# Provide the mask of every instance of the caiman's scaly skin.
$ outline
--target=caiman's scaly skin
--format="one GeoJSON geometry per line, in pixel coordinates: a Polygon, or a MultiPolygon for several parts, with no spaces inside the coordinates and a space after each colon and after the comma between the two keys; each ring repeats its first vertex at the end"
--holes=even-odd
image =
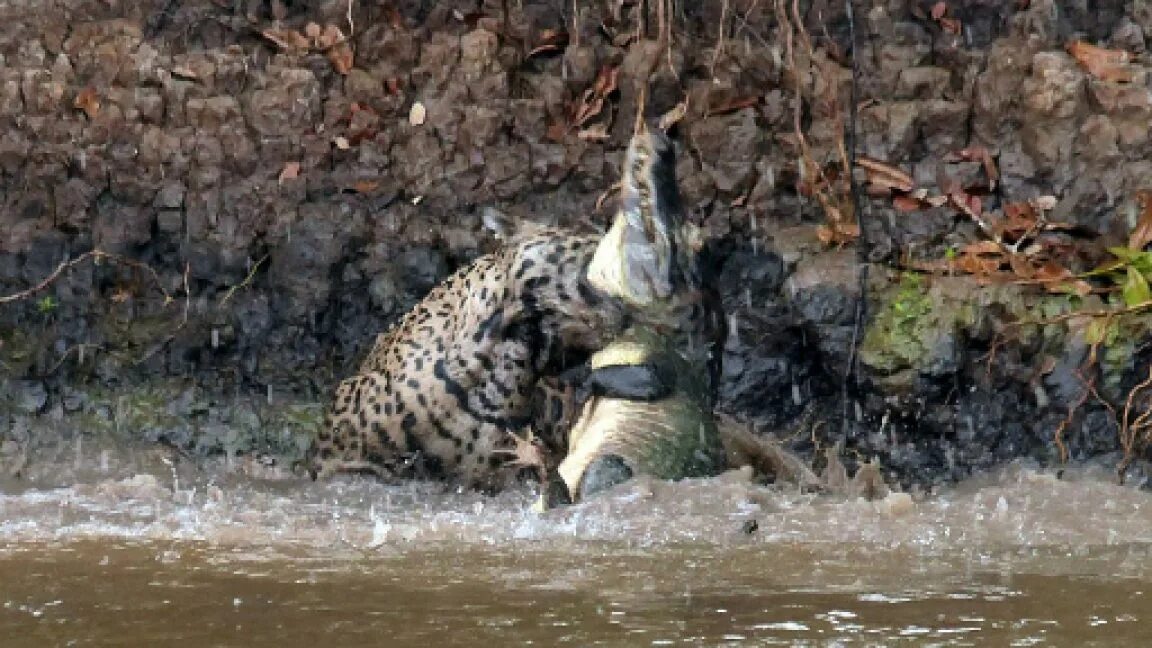
{"type": "Polygon", "coordinates": [[[726,468],[726,458],[712,410],[719,373],[725,323],[718,299],[708,300],[709,291],[701,277],[698,255],[701,244],[699,232],[684,222],[675,175],[671,143],[661,132],[644,128],[633,139],[653,142],[653,146],[631,146],[626,161],[620,213],[591,262],[588,281],[603,292],[620,298],[639,313],[630,329],[593,356],[589,384],[591,395],[569,435],[568,454],[557,470],[563,486],[553,481],[540,500],[544,508],[568,501],[579,501],[640,474],[669,480],[716,475],[726,468]],[[692,345],[682,334],[685,328],[667,325],[682,319],[683,303],[696,303],[703,326],[688,327],[688,331],[704,330],[713,346],[692,345]]]}
{"type": "MultiPolygon", "coordinates": [[[[437,286],[419,305],[379,338],[357,373],[339,384],[325,420],[304,460],[313,478],[349,471],[369,471],[386,478],[412,475],[452,480],[489,489],[501,488],[510,471],[506,469],[514,439],[527,437],[535,412],[547,412],[546,420],[563,420],[565,403],[548,392],[542,379],[563,367],[561,359],[599,350],[635,321],[662,331],[715,327],[699,298],[695,265],[691,263],[699,237],[691,227],[653,217],[667,212],[660,206],[678,204],[674,181],[666,184],[673,165],[671,143],[660,133],[646,133],[634,138],[629,150],[621,206],[610,234],[600,237],[538,227],[514,237],[500,252],[482,257],[437,286]]],[[[565,441],[536,426],[537,437],[561,453],[565,441]]]]}
{"type": "MultiPolygon", "coordinates": [[[[577,502],[639,474],[670,480],[717,475],[726,468],[726,457],[712,412],[707,382],[702,366],[683,357],[673,346],[669,338],[645,327],[631,329],[593,357],[590,381],[592,394],[569,435],[569,453],[558,469],[571,501],[577,502]]],[[[553,497],[545,506],[552,506],[564,500],[553,497]]]]}

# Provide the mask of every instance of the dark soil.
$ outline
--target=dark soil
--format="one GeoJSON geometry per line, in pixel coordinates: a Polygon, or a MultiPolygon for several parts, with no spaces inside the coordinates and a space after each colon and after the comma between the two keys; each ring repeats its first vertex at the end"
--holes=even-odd
{"type": "MultiPolygon", "coordinates": [[[[487,208],[526,220],[576,226],[607,223],[611,206],[596,210],[597,198],[616,180],[651,42],[614,46],[611,38],[635,28],[598,4],[583,9],[573,31],[572,2],[354,2],[340,1],[178,0],[0,0],[0,297],[28,289],[52,274],[59,264],[95,249],[118,257],[77,263],[28,298],[0,304],[0,462],[10,462],[73,437],[102,432],[169,443],[189,453],[265,454],[280,459],[296,458],[334,382],[351,371],[373,337],[447,274],[497,243],[482,223],[487,208]],[[354,66],[343,75],[324,52],[290,52],[261,35],[280,27],[302,30],[309,20],[351,32],[354,66]],[[605,65],[619,66],[619,87],[585,126],[606,140],[556,130],[605,65]],[[568,43],[549,48],[548,30],[568,30],[568,43]],[[423,124],[410,121],[415,102],[424,108],[423,124]]],[[[1071,459],[1118,458],[1116,423],[1095,397],[1078,407],[1088,346],[1072,326],[1017,326],[1042,308],[1060,314],[1079,305],[1026,288],[991,291],[963,278],[909,278],[892,269],[905,257],[941,258],[947,249],[982,238],[975,224],[944,208],[903,214],[882,198],[869,198],[863,224],[871,270],[864,331],[855,331],[859,263],[855,248],[829,249],[814,238],[825,213],[799,191],[790,79],[770,1],[676,3],[676,38],[654,81],[653,111],[689,97],[689,111],[678,127],[682,189],[693,216],[714,234],[724,300],[732,322],[721,408],[786,437],[802,453],[844,438],[853,458],[876,456],[903,483],[948,481],[1020,456],[1058,461],[1057,429],[1077,409],[1060,438],[1071,459]],[[853,371],[853,342],[863,344],[853,371]]],[[[1152,11],[1144,2],[954,0],[947,7],[964,28],[954,35],[931,18],[933,2],[890,1],[856,5],[860,153],[908,170],[922,187],[981,173],[979,163],[945,161],[947,153],[979,144],[991,150],[1002,177],[988,205],[1052,194],[1059,200],[1051,218],[1080,226],[1085,259],[1123,241],[1133,223],[1137,190],[1152,189],[1152,103],[1146,66],[1131,84],[1106,83],[1089,76],[1063,48],[1070,37],[1143,54],[1152,11]]],[[[1104,397],[1120,404],[1152,360],[1147,313],[1110,340],[1105,360],[1087,369],[1104,397]]],[[[840,63],[826,96],[847,105],[851,48],[842,2],[812,1],[800,7],[817,49],[840,63]]],[[[833,162],[842,135],[827,110],[805,103],[802,125],[819,163],[833,162]]]]}

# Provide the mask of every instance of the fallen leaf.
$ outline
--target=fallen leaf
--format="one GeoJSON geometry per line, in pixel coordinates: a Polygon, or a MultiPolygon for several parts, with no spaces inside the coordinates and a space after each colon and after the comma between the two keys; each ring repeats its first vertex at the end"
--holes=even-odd
{"type": "Polygon", "coordinates": [[[1141,250],[1152,241],[1152,191],[1144,191],[1137,192],[1137,203],[1141,209],[1141,214],[1135,226],[1129,235],[1128,242],[1128,248],[1135,250],[1141,250]]]}
{"type": "Polygon", "coordinates": [[[894,166],[870,158],[862,157],[857,159],[857,164],[866,170],[868,183],[908,193],[912,191],[915,186],[914,180],[910,176],[894,166]]]}
{"type": "Polygon", "coordinates": [[[568,45],[569,39],[568,32],[560,29],[544,29],[536,40],[534,45],[527,55],[527,57],[531,57],[542,54],[561,51],[568,45]]]}
{"type": "Polygon", "coordinates": [[[99,112],[101,105],[100,99],[96,91],[93,87],[89,86],[79,92],[74,101],[74,107],[85,112],[89,119],[93,119],[99,112]]]}
{"type": "Polygon", "coordinates": [[[1066,49],[1081,65],[1089,74],[1105,81],[1121,83],[1127,83],[1133,81],[1135,72],[1128,65],[1131,61],[1131,54],[1124,50],[1112,50],[1103,48],[1078,40],[1073,40],[1067,44],[1066,49]]]}
{"type": "Polygon", "coordinates": [[[322,30],[315,38],[315,47],[318,49],[326,49],[331,47],[344,40],[343,34],[338,26],[329,23],[324,26],[322,30]]]}
{"type": "Polygon", "coordinates": [[[900,194],[893,197],[892,202],[894,208],[901,212],[913,212],[922,210],[926,205],[911,195],[900,194]]]}
{"type": "Polygon", "coordinates": [[[607,130],[607,124],[599,123],[588,128],[582,129],[576,134],[578,138],[585,141],[604,141],[609,139],[610,135],[607,130]]]}
{"type": "Polygon", "coordinates": [[[306,37],[317,44],[322,33],[322,28],[315,22],[310,22],[305,25],[304,33],[306,37]]]}
{"type": "Polygon", "coordinates": [[[972,146],[948,154],[945,159],[948,161],[958,160],[979,161],[982,165],[989,182],[989,190],[994,190],[998,184],[999,180],[999,173],[995,162],[989,150],[983,146],[972,146]]]}
{"type": "Polygon", "coordinates": [[[941,1],[934,4],[931,10],[931,18],[938,21],[946,15],[947,10],[947,6],[946,2],[941,1]]]}
{"type": "Polygon", "coordinates": [[[261,32],[262,36],[271,41],[282,49],[289,50],[306,50],[310,48],[310,42],[308,38],[299,32],[294,30],[280,30],[268,29],[261,32]]]}
{"type": "Polygon", "coordinates": [[[426,108],[421,102],[417,101],[412,104],[409,114],[409,123],[415,126],[424,125],[426,118],[426,108]]]}
{"type": "Polygon", "coordinates": [[[197,73],[187,66],[175,66],[170,72],[176,77],[188,80],[198,80],[199,76],[197,73]]]}
{"type": "Polygon", "coordinates": [[[1004,251],[1002,246],[993,241],[985,240],[981,240],[967,245],[961,249],[961,254],[974,256],[985,255],[1002,255],[1004,251]]]}
{"type": "Polygon", "coordinates": [[[586,90],[572,112],[571,126],[579,127],[601,112],[605,100],[617,87],[619,68],[607,65],[601,68],[592,86],[586,90]]]}
{"type": "Polygon", "coordinates": [[[1029,280],[1036,278],[1037,270],[1029,259],[1020,254],[1008,254],[1007,257],[1011,270],[1018,279],[1029,280]]]}
{"type": "Polygon", "coordinates": [[[319,47],[325,51],[326,55],[336,72],[341,75],[347,75],[354,66],[354,53],[350,43],[345,37],[340,28],[331,24],[327,24],[317,40],[319,47]]]}
{"type": "Polygon", "coordinates": [[[366,194],[376,191],[380,185],[380,181],[366,180],[360,180],[353,183],[350,188],[358,193],[366,194]]]}
{"type": "Polygon", "coordinates": [[[279,176],[278,182],[282,185],[285,181],[297,178],[301,168],[301,163],[297,161],[292,161],[285,164],[279,176]]]}
{"type": "Polygon", "coordinates": [[[759,96],[747,96],[734,98],[718,102],[708,108],[708,115],[721,115],[731,113],[757,104],[759,101],[759,96]]]}
{"type": "Polygon", "coordinates": [[[939,22],[944,31],[953,34],[960,34],[962,30],[962,24],[959,20],[948,18],[940,18],[939,22]]]}
{"type": "Polygon", "coordinates": [[[333,138],[333,142],[336,147],[341,150],[348,150],[350,147],[350,143],[348,139],[342,136],[338,136],[333,138]]]}

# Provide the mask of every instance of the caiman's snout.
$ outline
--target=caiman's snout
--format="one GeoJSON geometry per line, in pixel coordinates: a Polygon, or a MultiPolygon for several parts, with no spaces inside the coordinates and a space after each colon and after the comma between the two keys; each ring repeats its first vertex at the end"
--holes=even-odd
{"type": "Polygon", "coordinates": [[[598,246],[588,270],[588,278],[592,285],[635,306],[650,307],[667,301],[698,283],[694,254],[700,245],[700,235],[694,226],[685,221],[675,171],[675,152],[671,139],[658,128],[643,124],[633,137],[626,154],[619,207],[611,227],[598,246]]]}

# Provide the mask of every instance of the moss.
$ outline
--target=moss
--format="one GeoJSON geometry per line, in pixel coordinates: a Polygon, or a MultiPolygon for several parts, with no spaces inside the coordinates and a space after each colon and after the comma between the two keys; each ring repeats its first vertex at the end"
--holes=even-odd
{"type": "Polygon", "coordinates": [[[882,304],[864,337],[860,350],[861,360],[867,365],[885,374],[895,373],[903,369],[919,366],[933,342],[938,321],[923,278],[906,272],[895,286],[872,298],[874,303],[882,304]]]}
{"type": "Polygon", "coordinates": [[[1134,368],[1133,363],[1139,346],[1148,342],[1152,337],[1152,313],[1137,313],[1130,315],[1112,318],[1103,334],[1103,341],[1098,356],[1103,383],[1103,392],[1112,399],[1122,401],[1127,395],[1123,389],[1124,377],[1134,368]]]}

